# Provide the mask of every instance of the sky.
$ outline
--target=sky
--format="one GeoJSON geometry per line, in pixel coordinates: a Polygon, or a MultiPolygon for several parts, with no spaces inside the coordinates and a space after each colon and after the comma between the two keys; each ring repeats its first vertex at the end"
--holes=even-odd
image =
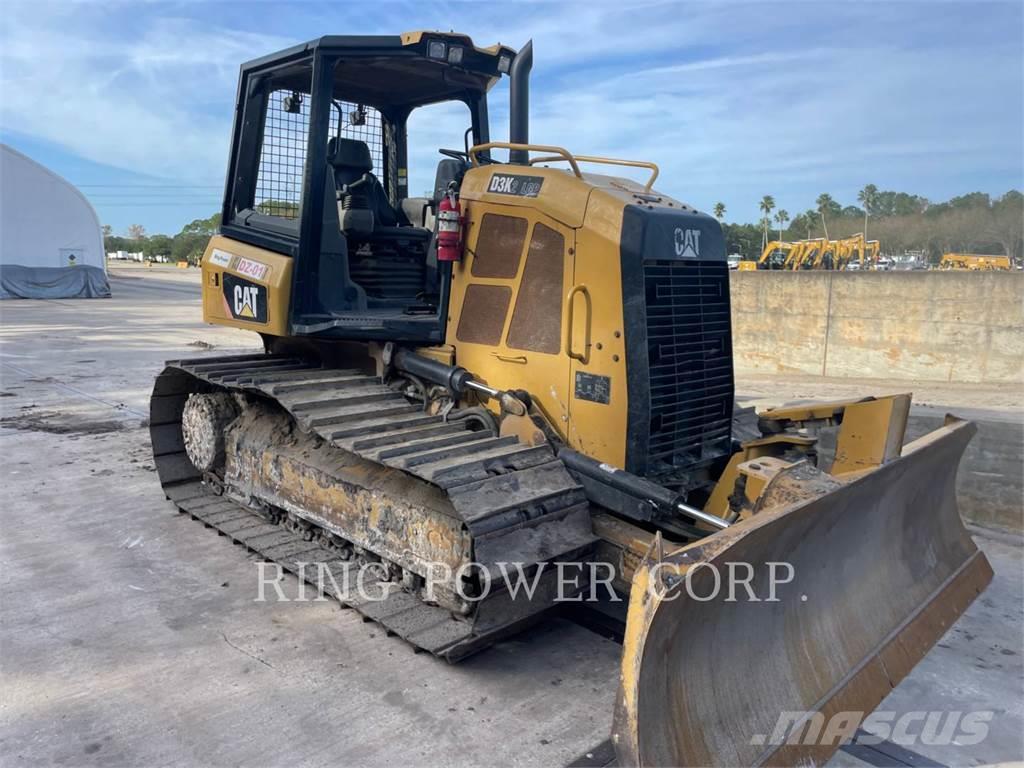
{"type": "MultiPolygon", "coordinates": [[[[251,0],[244,2],[59,2],[8,0],[0,11],[0,139],[79,186],[116,234],[137,222],[151,232],[175,233],[192,219],[208,217],[220,207],[239,63],[324,34],[393,34],[416,29],[453,29],[471,35],[477,45],[534,43],[530,136],[534,142],[561,145],[575,152],[655,161],[661,167],[658,189],[708,212],[721,200],[728,221],[755,221],[761,196],[771,194],[792,216],[813,206],[818,193],[828,192],[845,206],[866,183],[939,200],[978,190],[996,195],[1024,186],[1024,2],[1011,2],[631,2],[600,0],[585,2],[298,2],[251,0]]],[[[436,107],[411,122],[410,190],[430,189],[439,146],[461,147],[465,111],[436,107]]],[[[507,139],[507,80],[491,92],[492,139],[507,139]]]]}

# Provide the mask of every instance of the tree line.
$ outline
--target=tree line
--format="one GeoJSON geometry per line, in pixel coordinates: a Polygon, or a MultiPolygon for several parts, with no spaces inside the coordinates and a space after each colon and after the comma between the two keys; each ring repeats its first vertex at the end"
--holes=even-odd
{"type": "MultiPolygon", "coordinates": [[[[102,227],[106,252],[124,251],[132,253],[142,253],[145,259],[153,259],[158,256],[167,257],[173,261],[186,261],[194,265],[200,262],[210,237],[216,234],[221,222],[221,213],[216,213],[207,218],[195,220],[184,226],[180,232],[172,236],[160,234],[149,235],[142,224],[128,225],[124,236],[114,235],[110,224],[102,227]]],[[[295,202],[270,199],[256,204],[256,210],[260,213],[288,218],[298,217],[299,207],[295,202]]]]}
{"type": "Polygon", "coordinates": [[[727,208],[721,201],[714,205],[713,214],[722,224],[728,250],[750,259],[759,257],[766,242],[773,240],[788,241],[821,237],[839,239],[863,232],[868,239],[879,240],[882,254],[895,255],[916,252],[925,254],[930,262],[938,262],[944,253],[955,252],[1006,255],[1018,263],[1024,258],[1024,195],[1016,189],[994,198],[986,193],[975,192],[955,197],[945,202],[934,203],[923,197],[902,192],[884,191],[869,183],[858,193],[857,205],[844,205],[827,193],[817,196],[815,207],[794,215],[778,207],[773,196],[765,195],[759,203],[761,218],[757,223],[724,223],[727,208]]]}
{"type": "MultiPolygon", "coordinates": [[[[858,205],[843,205],[826,192],[817,197],[815,207],[794,215],[778,207],[773,196],[765,195],[760,202],[761,220],[756,223],[726,223],[727,207],[720,201],[713,206],[713,215],[721,222],[729,253],[738,253],[749,259],[758,259],[766,242],[775,239],[788,241],[821,237],[840,239],[862,232],[870,239],[880,240],[882,254],[898,255],[910,252],[924,253],[931,262],[937,263],[945,252],[959,252],[1006,255],[1016,262],[1024,261],[1024,194],[1014,189],[996,199],[981,191],[955,197],[945,202],[933,203],[923,197],[902,192],[884,191],[869,183],[858,194],[858,205]]],[[[109,225],[103,228],[106,251],[142,252],[145,258],[167,256],[174,261],[199,262],[209,239],[221,224],[218,212],[205,219],[197,219],[184,226],[177,235],[147,234],[143,225],[132,224],[123,236],[114,236],[109,225]]],[[[263,205],[280,205],[271,201],[263,205]]]]}
{"type": "Polygon", "coordinates": [[[109,225],[104,225],[103,230],[105,249],[108,253],[116,251],[141,252],[146,259],[153,259],[159,256],[167,257],[173,261],[186,261],[192,264],[199,264],[211,236],[215,234],[220,224],[220,212],[205,219],[197,219],[184,226],[181,231],[172,236],[161,234],[147,234],[144,226],[139,224],[130,225],[123,236],[114,235],[109,225]]]}

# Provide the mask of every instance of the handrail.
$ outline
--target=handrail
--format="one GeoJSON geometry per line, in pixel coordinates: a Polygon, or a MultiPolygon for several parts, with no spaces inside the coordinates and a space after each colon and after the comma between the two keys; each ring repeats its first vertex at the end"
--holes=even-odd
{"type": "MultiPolygon", "coordinates": [[[[659,168],[655,163],[648,161],[641,161],[609,158],[600,156],[574,155],[575,161],[612,165],[647,168],[651,171],[651,175],[645,186],[645,191],[650,192],[654,183],[659,175],[659,168]]],[[[533,158],[529,161],[531,165],[538,163],[545,162],[557,161],[564,158],[554,156],[533,158]]]]}
{"type": "Polygon", "coordinates": [[[566,160],[572,168],[574,173],[578,178],[582,178],[582,174],[573,155],[563,148],[557,146],[513,143],[505,142],[489,142],[484,144],[472,146],[469,150],[468,155],[473,166],[480,165],[477,155],[481,152],[492,149],[504,149],[526,151],[538,151],[554,153],[561,159],[566,160]]]}
{"type": "Polygon", "coordinates": [[[546,145],[523,144],[504,142],[489,142],[484,144],[473,146],[469,151],[469,159],[474,166],[478,166],[479,162],[477,157],[478,153],[492,149],[508,149],[512,151],[539,151],[555,153],[549,156],[535,157],[530,159],[528,164],[533,165],[544,162],[567,161],[577,177],[582,179],[582,174],[579,168],[578,162],[583,162],[631,167],[646,168],[651,171],[651,175],[645,185],[645,191],[650,192],[661,171],[655,162],[611,158],[600,156],[574,155],[564,148],[546,145]]]}

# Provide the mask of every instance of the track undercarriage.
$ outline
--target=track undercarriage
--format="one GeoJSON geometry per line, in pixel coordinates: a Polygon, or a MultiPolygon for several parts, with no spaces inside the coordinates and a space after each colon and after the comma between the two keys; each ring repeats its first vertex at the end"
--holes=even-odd
{"type": "Polygon", "coordinates": [[[541,618],[552,607],[558,585],[556,572],[542,564],[585,560],[595,542],[586,497],[548,445],[528,446],[472,420],[450,420],[428,413],[378,378],[359,371],[325,368],[288,356],[254,355],[169,362],[154,386],[150,426],[157,470],[166,494],[181,509],[263,556],[311,581],[423,650],[455,661],[541,618]],[[508,592],[508,573],[531,581],[538,568],[543,569],[532,597],[508,592]]]}
{"type": "Polygon", "coordinates": [[[617,589],[629,592],[619,696],[611,739],[623,764],[660,765],[823,762],[835,745],[758,745],[751,734],[769,733],[779,712],[871,711],[941,636],[993,576],[959,519],[955,493],[956,468],[975,427],[953,418],[933,433],[902,445],[909,395],[780,409],[759,414],[760,437],[748,438],[725,472],[736,472],[728,507],[740,516],[734,525],[678,545],[591,503],[576,479],[589,470],[563,450],[572,474],[544,440],[531,445],[495,429],[484,412],[471,406],[446,416],[424,410],[401,381],[389,382],[361,371],[320,367],[293,356],[265,354],[171,362],[157,379],[151,403],[151,439],[162,488],[179,509],[332,596],[416,647],[453,662],[528,626],[586,587],[584,564],[609,562],[618,568],[617,589]],[[808,459],[788,460],[756,451],[814,444],[802,431],[839,421],[830,473],[808,459]],[[739,604],[717,579],[745,564],[749,601],[739,604]],[[582,577],[569,594],[560,568],[544,568],[550,563],[579,564],[582,577]],[[776,600],[773,575],[779,566],[790,568],[776,600]],[[523,576],[511,590],[507,566],[523,576]],[[754,660],[761,685],[750,690],[754,660]]]}

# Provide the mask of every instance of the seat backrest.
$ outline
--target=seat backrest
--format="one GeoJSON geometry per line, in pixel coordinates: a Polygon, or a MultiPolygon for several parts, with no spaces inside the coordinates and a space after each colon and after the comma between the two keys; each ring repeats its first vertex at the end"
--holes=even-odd
{"type": "Polygon", "coordinates": [[[327,161],[333,168],[337,179],[340,173],[350,178],[343,183],[349,183],[358,179],[365,173],[372,171],[373,163],[368,145],[362,141],[340,137],[334,137],[329,140],[327,148],[327,161]]]}
{"type": "Polygon", "coordinates": [[[371,200],[374,195],[372,171],[373,164],[368,146],[361,141],[339,137],[329,139],[327,150],[327,161],[332,169],[338,208],[340,229],[347,234],[359,234],[366,235],[372,233],[375,223],[371,200]]]}
{"type": "Polygon", "coordinates": [[[339,191],[342,186],[355,182],[365,174],[370,174],[370,183],[364,193],[369,209],[373,212],[377,224],[383,226],[398,226],[402,221],[398,213],[391,205],[382,184],[373,173],[373,161],[368,145],[363,141],[341,137],[335,137],[328,140],[327,159],[333,169],[336,185],[339,191]]]}
{"type": "Polygon", "coordinates": [[[449,183],[453,181],[460,182],[465,171],[465,164],[461,161],[451,158],[444,158],[439,161],[436,172],[433,195],[433,201],[435,205],[440,203],[441,199],[447,194],[449,183]]]}

